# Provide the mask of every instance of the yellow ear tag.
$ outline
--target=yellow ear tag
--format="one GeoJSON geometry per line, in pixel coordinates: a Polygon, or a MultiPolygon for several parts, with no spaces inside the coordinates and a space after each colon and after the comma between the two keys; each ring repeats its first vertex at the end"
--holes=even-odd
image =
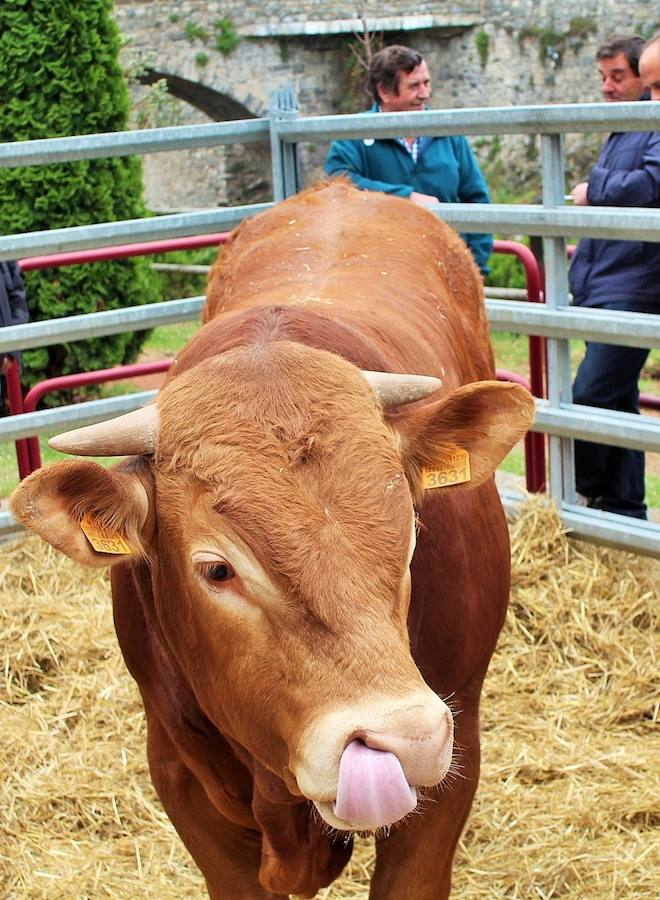
{"type": "Polygon", "coordinates": [[[465,449],[457,448],[444,456],[442,460],[433,468],[423,467],[423,489],[445,487],[470,481],[471,477],[469,454],[465,449]]]}
{"type": "Polygon", "coordinates": [[[131,554],[131,549],[122,536],[116,532],[111,532],[106,529],[95,519],[89,513],[85,513],[80,523],[81,529],[87,538],[92,547],[98,552],[113,554],[131,554]]]}

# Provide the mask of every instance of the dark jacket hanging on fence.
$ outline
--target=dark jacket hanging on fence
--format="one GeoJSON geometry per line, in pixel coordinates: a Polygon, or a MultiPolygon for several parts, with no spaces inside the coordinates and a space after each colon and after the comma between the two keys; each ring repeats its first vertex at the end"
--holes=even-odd
{"type": "MultiPolygon", "coordinates": [[[[0,327],[27,323],[29,317],[25,289],[18,262],[13,261],[0,261],[0,327]]],[[[0,353],[0,370],[7,354],[0,353]]],[[[13,357],[17,358],[19,353],[10,353],[13,357]]]]}

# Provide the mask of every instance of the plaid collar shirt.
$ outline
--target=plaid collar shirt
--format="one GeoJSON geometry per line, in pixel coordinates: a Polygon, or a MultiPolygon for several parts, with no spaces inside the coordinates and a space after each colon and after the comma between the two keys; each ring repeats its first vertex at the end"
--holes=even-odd
{"type": "MultiPolygon", "coordinates": [[[[420,141],[419,137],[401,138],[394,139],[402,145],[411,156],[414,164],[417,163],[420,141]]],[[[382,113],[382,109],[379,104],[378,111],[382,113]]]]}
{"type": "Polygon", "coordinates": [[[420,141],[420,137],[414,137],[412,138],[397,138],[397,139],[411,155],[413,163],[417,163],[418,154],[420,141]]]}

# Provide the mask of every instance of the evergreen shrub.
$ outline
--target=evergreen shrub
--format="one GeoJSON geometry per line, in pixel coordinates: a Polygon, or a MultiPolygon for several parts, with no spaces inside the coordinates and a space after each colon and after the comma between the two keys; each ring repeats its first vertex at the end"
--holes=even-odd
{"type": "MultiPolygon", "coordinates": [[[[0,11],[0,142],[26,140],[128,129],[129,95],[119,61],[120,35],[112,16],[112,0],[29,2],[25,0],[1,0],[0,11]]],[[[141,161],[136,157],[113,158],[0,169],[0,234],[37,231],[144,217],[141,161]]],[[[31,320],[39,320],[149,303],[159,298],[159,281],[148,259],[139,257],[116,261],[72,266],[25,273],[31,320]]],[[[149,332],[140,331],[25,351],[23,355],[23,380],[28,386],[46,377],[134,362],[149,332]]]]}
{"type": "Polygon", "coordinates": [[[485,283],[488,286],[493,286],[503,288],[516,288],[521,289],[526,287],[526,277],[524,268],[521,262],[513,255],[493,254],[490,258],[489,262],[490,274],[486,276],[485,283]]]}

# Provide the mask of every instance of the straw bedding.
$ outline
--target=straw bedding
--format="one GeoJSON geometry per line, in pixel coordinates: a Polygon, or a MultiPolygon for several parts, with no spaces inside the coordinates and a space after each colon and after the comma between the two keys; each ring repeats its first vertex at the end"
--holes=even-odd
{"type": "MultiPolygon", "coordinates": [[[[567,540],[552,509],[532,498],[511,527],[514,576],[511,611],[484,689],[482,781],[455,865],[454,898],[656,898],[660,875],[660,775],[659,697],[657,687],[659,564],[639,557],[567,540]]],[[[0,698],[0,896],[11,898],[203,898],[203,881],[177,839],[152,790],[145,762],[145,728],[137,690],[123,667],[112,629],[106,573],[78,568],[33,537],[2,548],[0,571],[0,652],[2,659],[0,698]]],[[[374,846],[362,840],[344,877],[318,896],[327,900],[365,899],[374,846]]]]}

